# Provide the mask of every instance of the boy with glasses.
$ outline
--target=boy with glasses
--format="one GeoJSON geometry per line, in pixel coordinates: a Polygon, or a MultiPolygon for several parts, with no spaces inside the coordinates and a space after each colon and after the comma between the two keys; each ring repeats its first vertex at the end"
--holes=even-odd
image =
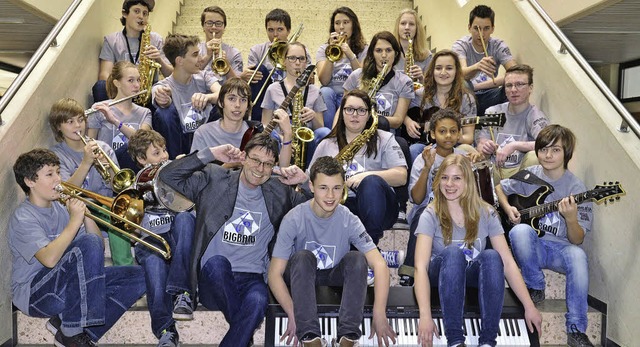
{"type": "Polygon", "coordinates": [[[243,61],[240,51],[222,40],[227,24],[227,19],[226,14],[223,9],[218,6],[211,6],[204,9],[201,15],[201,23],[205,36],[205,42],[201,42],[199,46],[203,64],[199,67],[206,71],[212,71],[212,66],[213,58],[221,58],[225,60],[230,71],[223,75],[213,72],[218,79],[220,84],[224,84],[227,79],[241,76],[243,68],[243,61]]]}
{"type": "Polygon", "coordinates": [[[548,125],[549,121],[543,112],[534,105],[530,104],[529,99],[533,89],[533,68],[523,64],[513,66],[507,70],[504,80],[505,91],[507,95],[508,102],[488,108],[486,113],[505,113],[506,121],[503,127],[485,127],[477,133],[476,138],[478,151],[491,159],[495,166],[494,171],[494,180],[496,184],[501,179],[510,177],[520,170],[538,163],[534,150],[535,140],[542,129],[548,125]]]}
{"type": "Polygon", "coordinates": [[[196,228],[190,267],[191,287],[199,289],[198,298],[206,308],[222,310],[229,325],[228,331],[220,343],[220,347],[244,347],[249,345],[255,331],[264,319],[269,299],[265,276],[271,248],[283,217],[289,210],[308,199],[289,186],[307,181],[307,176],[297,166],[275,169],[279,151],[277,141],[266,134],[260,134],[248,141],[244,152],[229,144],[200,150],[168,164],[160,173],[160,179],[195,203],[197,211],[196,228]],[[226,162],[241,162],[242,169],[233,171],[211,163],[215,160],[226,162]]]}

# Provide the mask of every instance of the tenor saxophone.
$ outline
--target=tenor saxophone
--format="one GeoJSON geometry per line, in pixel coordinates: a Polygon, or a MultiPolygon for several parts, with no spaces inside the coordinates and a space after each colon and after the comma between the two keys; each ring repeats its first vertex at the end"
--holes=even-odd
{"type": "MultiPolygon", "coordinates": [[[[134,102],[139,105],[143,106],[147,104],[151,96],[152,85],[153,85],[156,73],[160,69],[161,65],[143,54],[140,54],[138,69],[140,76],[140,90],[146,90],[147,92],[135,98],[134,102]]],[[[147,24],[143,33],[142,34],[140,44],[140,51],[143,52],[147,47],[151,45],[150,39],[151,29],[151,25],[147,24]]]]}

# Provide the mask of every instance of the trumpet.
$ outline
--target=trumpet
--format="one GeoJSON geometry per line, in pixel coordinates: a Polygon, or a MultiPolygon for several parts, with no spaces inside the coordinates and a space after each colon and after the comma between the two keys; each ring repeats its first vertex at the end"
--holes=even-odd
{"type": "MultiPolygon", "coordinates": [[[[98,154],[103,156],[107,162],[107,164],[104,163],[97,158],[94,159],[94,165],[104,181],[111,184],[112,189],[115,193],[119,193],[128,188],[135,182],[135,173],[130,169],[120,169],[100,146],[93,152],[98,155],[98,154]],[[108,170],[111,169],[114,173],[113,178],[108,170]]],[[[86,146],[89,141],[94,141],[91,138],[83,136],[79,130],[75,132],[86,146]]]]}
{"type": "Polygon", "coordinates": [[[226,59],[222,55],[222,42],[213,46],[213,56],[211,66],[212,70],[218,75],[223,76],[227,74],[230,70],[230,66],[226,59]],[[218,57],[216,58],[215,50],[218,50],[218,57]]]}
{"type": "Polygon", "coordinates": [[[342,31],[339,36],[339,38],[338,42],[334,44],[330,44],[326,47],[325,52],[326,57],[330,62],[334,63],[342,59],[344,53],[341,47],[342,43],[344,43],[346,39],[346,36],[342,31]]]}
{"type": "Polygon", "coordinates": [[[84,212],[86,216],[102,226],[107,227],[117,232],[130,239],[140,243],[154,251],[160,254],[166,259],[171,259],[171,250],[169,245],[166,240],[160,236],[140,226],[140,223],[144,214],[143,202],[138,191],[130,189],[121,192],[114,198],[109,198],[86,190],[66,182],[62,182],[55,188],[60,194],[59,202],[64,203],[70,198],[76,198],[92,208],[102,213],[109,215],[111,219],[111,223],[93,215],[88,212],[84,212]],[[134,233],[137,230],[155,239],[163,245],[163,249],[147,241],[134,233]],[[104,208],[88,199],[94,199],[99,203],[110,207],[110,209],[104,208]]]}

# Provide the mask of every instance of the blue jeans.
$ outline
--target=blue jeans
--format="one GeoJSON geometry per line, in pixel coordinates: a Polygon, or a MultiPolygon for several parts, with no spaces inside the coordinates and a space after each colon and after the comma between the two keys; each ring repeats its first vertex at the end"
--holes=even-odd
{"type": "Polygon", "coordinates": [[[328,109],[323,113],[324,122],[324,126],[330,129],[333,127],[333,122],[336,112],[340,106],[341,101],[343,97],[343,93],[337,93],[330,87],[321,87],[320,92],[325,103],[328,109]]]}
{"type": "Polygon", "coordinates": [[[421,155],[423,151],[426,146],[426,144],[420,143],[415,143],[409,146],[410,157],[411,163],[413,163],[417,157],[421,155]]]}
{"type": "Polygon", "coordinates": [[[337,330],[337,336],[353,335],[358,337],[362,334],[359,328],[363,318],[363,313],[367,284],[367,262],[364,254],[358,251],[350,251],[331,269],[317,270],[317,258],[310,250],[303,250],[294,253],[288,262],[284,277],[290,287],[291,294],[294,304],[294,313],[296,324],[296,335],[299,339],[308,333],[321,334],[317,311],[317,304],[315,292],[316,285],[333,286],[343,287],[337,330]]]}
{"type": "Polygon", "coordinates": [[[183,129],[178,112],[173,102],[168,108],[162,108],[158,107],[152,117],[152,127],[166,139],[166,149],[169,155],[169,159],[172,160],[177,156],[181,154],[186,154],[190,153],[191,146],[193,138],[193,133],[183,133],[183,129]]]}
{"type": "Polygon", "coordinates": [[[364,178],[357,189],[356,198],[349,197],[345,203],[351,212],[358,216],[374,243],[378,244],[379,239],[383,236],[384,231],[390,228],[395,224],[398,214],[398,204],[394,190],[386,181],[379,176],[375,175],[371,175],[364,178]]]}
{"type": "Polygon", "coordinates": [[[233,272],[229,260],[222,256],[216,255],[207,260],[200,272],[199,279],[199,298],[203,305],[209,309],[220,309],[230,326],[228,331],[220,343],[219,347],[243,347],[248,345],[256,330],[264,319],[268,303],[268,290],[262,273],[249,273],[233,272]]]}
{"type": "Polygon", "coordinates": [[[587,300],[589,283],[588,262],[585,252],[578,246],[565,242],[560,242],[543,239],[538,237],[533,228],[525,224],[518,224],[512,228],[509,234],[512,250],[515,258],[520,267],[526,286],[532,289],[543,290],[545,286],[545,280],[542,269],[550,269],[556,272],[566,274],[566,298],[567,312],[565,316],[567,332],[571,332],[571,325],[575,324],[581,332],[585,332],[587,327],[587,300]]]}
{"type": "MultiPolygon", "coordinates": [[[[151,320],[152,331],[159,339],[163,330],[175,325],[175,321],[172,316],[173,310],[173,296],[186,292],[193,293],[189,284],[189,258],[191,253],[193,237],[195,228],[195,216],[187,212],[183,212],[176,215],[169,232],[159,235],[169,243],[172,253],[171,260],[166,260],[158,253],[141,244],[135,246],[136,261],[145,268],[145,278],[147,290],[147,301],[151,320]]],[[[161,243],[154,239],[148,237],[144,240],[162,248],[161,243]]]]}
{"type": "Polygon", "coordinates": [[[306,168],[310,167],[309,165],[315,151],[319,143],[330,133],[331,129],[326,127],[322,127],[314,130],[314,139],[307,144],[306,155],[306,168]]]}
{"type": "Polygon", "coordinates": [[[465,340],[462,328],[466,286],[478,288],[478,301],[480,305],[482,324],[478,345],[487,344],[495,347],[498,328],[504,297],[504,273],[503,264],[499,254],[495,250],[485,249],[471,262],[467,262],[462,250],[456,245],[449,245],[438,255],[433,257],[430,262],[428,274],[432,287],[437,283],[445,329],[445,333],[449,346],[461,343],[465,340]]]}
{"type": "Polygon", "coordinates": [[[476,91],[475,90],[475,94],[477,101],[477,115],[482,117],[485,113],[487,108],[500,104],[504,103],[508,101],[504,90],[501,86],[499,87],[476,91]]]}
{"type": "Polygon", "coordinates": [[[98,80],[94,85],[92,88],[92,93],[94,102],[104,101],[109,99],[106,89],[106,80],[98,80]]]}
{"type": "Polygon", "coordinates": [[[32,281],[30,298],[29,315],[36,317],[50,317],[58,315],[62,321],[62,328],[74,329],[83,328],[93,341],[98,341],[145,291],[144,272],[140,266],[130,266],[104,267],[104,250],[102,238],[94,234],[83,234],[74,240],[54,267],[41,269],[32,281]]]}

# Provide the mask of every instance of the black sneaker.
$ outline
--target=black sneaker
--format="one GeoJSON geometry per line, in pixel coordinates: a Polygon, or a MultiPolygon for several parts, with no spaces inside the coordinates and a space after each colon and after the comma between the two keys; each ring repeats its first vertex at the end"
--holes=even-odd
{"type": "Polygon", "coordinates": [[[177,347],[180,345],[179,342],[179,335],[175,329],[176,328],[169,328],[171,329],[166,329],[162,331],[162,334],[159,340],[157,347],[177,347]]]}
{"type": "Polygon", "coordinates": [[[54,345],[57,347],[93,347],[97,346],[85,332],[69,337],[64,335],[59,329],[55,336],[54,345]]]}
{"type": "Polygon", "coordinates": [[[572,347],[592,347],[594,346],[590,341],[586,334],[578,330],[575,324],[571,324],[571,332],[567,334],[567,344],[572,347]]]}
{"type": "Polygon", "coordinates": [[[192,301],[189,292],[185,292],[178,295],[175,301],[173,311],[173,319],[183,321],[189,320],[193,320],[193,310],[192,301]]]}
{"type": "Polygon", "coordinates": [[[534,304],[536,304],[540,303],[545,300],[545,291],[544,289],[540,290],[528,288],[529,294],[534,304]]]}
{"type": "Polygon", "coordinates": [[[413,286],[414,284],[414,279],[412,276],[406,275],[400,275],[399,278],[399,284],[402,286],[413,286]]]}
{"type": "Polygon", "coordinates": [[[46,325],[46,329],[50,332],[55,336],[60,329],[61,325],[61,320],[57,315],[52,317],[47,321],[46,325]]]}

